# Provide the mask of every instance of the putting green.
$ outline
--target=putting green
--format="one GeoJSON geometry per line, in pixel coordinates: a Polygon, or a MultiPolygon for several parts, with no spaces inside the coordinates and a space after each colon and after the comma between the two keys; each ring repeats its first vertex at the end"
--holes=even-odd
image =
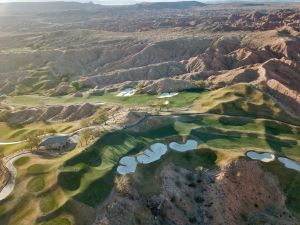
{"type": "Polygon", "coordinates": [[[30,180],[27,185],[27,189],[29,192],[33,192],[33,193],[42,191],[44,189],[45,185],[45,181],[44,177],[40,176],[36,177],[35,177],[30,180]]]}
{"type": "Polygon", "coordinates": [[[39,204],[41,212],[46,213],[47,213],[53,210],[57,207],[57,203],[55,197],[54,198],[53,194],[49,194],[47,195],[42,197],[39,204]]]}
{"type": "Polygon", "coordinates": [[[29,162],[30,161],[30,157],[26,157],[28,156],[17,159],[14,163],[15,166],[22,166],[29,162]]]}

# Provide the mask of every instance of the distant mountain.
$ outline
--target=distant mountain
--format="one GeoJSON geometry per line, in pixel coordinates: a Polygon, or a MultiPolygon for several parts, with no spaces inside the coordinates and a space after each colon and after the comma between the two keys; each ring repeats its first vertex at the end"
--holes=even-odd
{"type": "Polygon", "coordinates": [[[0,1],[0,14],[10,14],[8,13],[15,14],[13,13],[20,14],[31,14],[31,13],[35,14],[48,12],[56,12],[80,10],[95,10],[101,7],[101,5],[98,5],[91,2],[87,3],[74,2],[68,1],[50,1],[48,2],[43,1],[39,2],[15,2],[1,3],[0,1]]]}
{"type": "Polygon", "coordinates": [[[145,9],[184,9],[194,7],[202,7],[207,5],[203,3],[196,1],[182,1],[178,2],[150,2],[140,3],[136,5],[137,7],[145,9]]]}

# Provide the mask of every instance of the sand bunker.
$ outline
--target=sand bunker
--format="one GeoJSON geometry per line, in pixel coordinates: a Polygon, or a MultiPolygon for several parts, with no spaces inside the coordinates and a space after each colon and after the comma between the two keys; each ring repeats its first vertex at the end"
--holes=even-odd
{"type": "Polygon", "coordinates": [[[179,94],[176,92],[170,92],[168,93],[162,93],[156,98],[168,98],[173,97],[179,94]]]}
{"type": "Polygon", "coordinates": [[[129,173],[134,173],[136,169],[137,165],[137,162],[135,157],[130,156],[126,156],[121,159],[119,163],[121,164],[117,167],[117,169],[118,173],[122,175],[125,175],[129,173]]]}
{"type": "Polygon", "coordinates": [[[151,144],[150,149],[146,149],[143,153],[143,154],[137,156],[137,161],[142,164],[148,164],[156,161],[160,159],[162,155],[166,154],[167,150],[167,146],[164,144],[160,143],[156,143],[152,145],[151,144]]]}
{"type": "Polygon", "coordinates": [[[275,160],[275,155],[270,153],[260,153],[253,151],[248,151],[246,154],[246,156],[250,158],[255,160],[259,160],[263,162],[270,162],[275,160]]]}
{"type": "Polygon", "coordinates": [[[282,157],[278,157],[278,160],[287,168],[295,170],[300,172],[300,164],[290,159],[282,157]]]}
{"type": "Polygon", "coordinates": [[[10,174],[10,177],[8,182],[1,191],[0,194],[0,201],[8,197],[12,192],[14,188],[15,184],[16,177],[17,175],[17,171],[13,164],[17,159],[27,156],[31,156],[33,154],[29,153],[24,153],[22,154],[21,154],[12,158],[6,162],[5,166],[8,170],[10,174]]]}
{"type": "Polygon", "coordinates": [[[133,96],[135,94],[136,90],[132,88],[127,88],[125,89],[116,95],[119,97],[124,97],[133,96]]]}
{"type": "Polygon", "coordinates": [[[169,144],[169,147],[174,150],[180,152],[184,152],[197,149],[198,145],[197,141],[190,139],[184,144],[180,144],[176,142],[173,142],[169,144]]]}

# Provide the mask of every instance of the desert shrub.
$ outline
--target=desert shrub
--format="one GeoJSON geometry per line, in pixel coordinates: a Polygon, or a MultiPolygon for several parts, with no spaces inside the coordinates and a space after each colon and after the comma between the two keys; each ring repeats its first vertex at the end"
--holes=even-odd
{"type": "Polygon", "coordinates": [[[194,181],[194,177],[193,174],[189,173],[185,175],[187,176],[186,177],[187,181],[191,181],[190,182],[194,181]]]}
{"type": "Polygon", "coordinates": [[[200,90],[204,90],[206,88],[206,84],[204,80],[198,80],[200,81],[196,81],[195,83],[198,87],[200,90]]]}
{"type": "Polygon", "coordinates": [[[190,223],[196,223],[197,221],[198,220],[194,217],[190,217],[189,220],[190,223]]]}
{"type": "Polygon", "coordinates": [[[200,196],[196,196],[194,199],[194,200],[196,203],[200,203],[204,202],[204,199],[200,196]]]}
{"type": "Polygon", "coordinates": [[[192,182],[188,184],[189,187],[196,188],[196,183],[192,182]]]}
{"type": "Polygon", "coordinates": [[[182,186],[181,182],[177,180],[176,182],[175,180],[175,185],[179,188],[183,187],[182,186]]]}
{"type": "Polygon", "coordinates": [[[89,86],[85,84],[78,81],[73,81],[71,84],[73,88],[77,91],[79,91],[85,88],[88,88],[89,86]]]}

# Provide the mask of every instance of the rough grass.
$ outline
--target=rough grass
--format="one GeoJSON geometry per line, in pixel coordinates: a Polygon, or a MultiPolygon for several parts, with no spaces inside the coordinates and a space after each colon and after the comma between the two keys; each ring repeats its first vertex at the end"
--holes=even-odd
{"type": "Polygon", "coordinates": [[[195,101],[192,108],[200,112],[208,112],[212,113],[228,115],[243,116],[257,118],[262,118],[275,119],[293,124],[300,124],[300,121],[293,119],[270,97],[254,87],[254,86],[246,84],[237,84],[231,86],[225,87],[217,90],[204,93],[202,96],[195,101]]]}
{"type": "Polygon", "coordinates": [[[40,176],[38,176],[33,178],[28,182],[27,186],[27,190],[30,192],[34,192],[33,193],[42,191],[44,189],[45,185],[45,181],[44,177],[40,176]]]}
{"type": "Polygon", "coordinates": [[[0,206],[0,218],[4,213],[5,215],[6,210],[5,206],[1,205],[0,206]]]}
{"type": "Polygon", "coordinates": [[[72,224],[70,220],[68,218],[64,217],[59,217],[55,218],[49,221],[43,223],[40,225],[70,225],[72,224]]]}

